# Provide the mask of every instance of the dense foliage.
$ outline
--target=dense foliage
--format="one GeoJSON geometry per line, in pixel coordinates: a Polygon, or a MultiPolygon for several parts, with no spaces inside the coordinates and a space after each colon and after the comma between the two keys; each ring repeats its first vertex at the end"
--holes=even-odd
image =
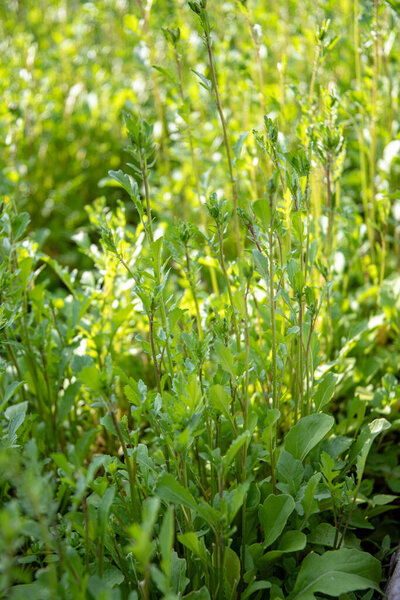
{"type": "Polygon", "coordinates": [[[0,597],[13,599],[164,600],[280,599],[305,600],[329,597],[370,600],[385,588],[391,556],[398,543],[400,360],[400,240],[399,7],[395,0],[284,0],[280,2],[191,0],[104,0],[96,3],[74,0],[9,0],[0,20],[1,75],[0,268],[0,597]]]}

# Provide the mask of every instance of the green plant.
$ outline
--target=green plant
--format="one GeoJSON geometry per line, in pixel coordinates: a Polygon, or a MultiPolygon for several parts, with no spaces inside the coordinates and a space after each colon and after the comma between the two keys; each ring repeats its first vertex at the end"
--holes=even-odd
{"type": "MultiPolygon", "coordinates": [[[[344,3],[342,15],[331,1],[312,10],[310,2],[273,5],[268,15],[260,2],[233,2],[222,6],[202,0],[188,3],[130,3],[71,4],[59,15],[50,1],[48,18],[40,24],[34,5],[12,6],[3,27],[20,53],[26,48],[30,22],[41,45],[55,18],[86,32],[80,59],[88,68],[83,80],[101,64],[111,78],[100,113],[83,123],[83,107],[70,115],[70,136],[64,114],[56,133],[66,146],[59,158],[46,165],[49,175],[40,193],[50,188],[56,194],[64,166],[71,160],[71,172],[79,171],[74,149],[94,149],[100,154],[80,180],[82,199],[68,191],[60,208],[79,213],[65,224],[62,235],[72,239],[51,255],[51,242],[61,227],[59,211],[53,206],[48,239],[42,215],[22,211],[34,201],[22,191],[38,185],[44,166],[23,135],[23,128],[40,148],[42,132],[30,129],[27,99],[22,97],[23,115],[10,108],[3,120],[11,130],[5,146],[0,223],[0,430],[0,595],[6,598],[134,600],[312,599],[323,596],[366,600],[383,588],[388,562],[398,540],[393,535],[399,489],[398,421],[400,329],[396,187],[398,183],[396,100],[391,92],[389,115],[384,112],[384,89],[396,89],[399,51],[390,33],[399,18],[395,10],[380,3],[344,3]],[[103,44],[91,42],[88,23],[116,44],[109,61],[84,59],[84,47],[98,51],[103,44]],[[121,92],[124,100],[109,99],[130,67],[135,70],[135,93],[121,92]],[[121,169],[119,132],[114,131],[122,107],[128,164],[121,169]],[[97,128],[106,115],[112,125],[103,156],[97,128]],[[123,14],[123,41],[133,40],[134,56],[118,45],[123,14]],[[90,183],[99,181],[106,196],[96,198],[90,183]],[[198,25],[204,44],[198,44],[198,25]]],[[[56,76],[49,49],[34,82],[48,86],[56,76]]],[[[63,36],[57,62],[76,33],[63,36]]],[[[57,148],[53,119],[49,146],[57,148]]],[[[17,65],[2,68],[11,80],[17,65]]],[[[6,91],[14,99],[20,82],[6,91]]],[[[37,120],[39,107],[33,102],[32,113],[37,120]]]]}

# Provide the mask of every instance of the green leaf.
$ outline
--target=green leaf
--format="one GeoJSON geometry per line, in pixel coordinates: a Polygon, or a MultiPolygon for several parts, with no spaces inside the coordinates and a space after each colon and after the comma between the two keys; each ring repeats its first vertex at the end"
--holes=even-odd
{"type": "Polygon", "coordinates": [[[68,386],[64,392],[59,404],[57,412],[57,423],[61,424],[68,415],[73,406],[78,392],[81,387],[81,381],[76,381],[68,386]]]}
{"type": "Polygon", "coordinates": [[[186,559],[178,557],[178,554],[174,551],[172,551],[171,556],[171,586],[173,591],[180,598],[190,581],[185,575],[186,571],[186,559]]]}
{"type": "Polygon", "coordinates": [[[207,588],[203,586],[200,590],[194,591],[188,594],[183,597],[183,600],[211,600],[209,592],[207,588]]]}
{"type": "Polygon", "coordinates": [[[265,548],[271,545],[281,534],[289,517],[295,508],[295,503],[292,497],[286,494],[278,495],[270,494],[259,508],[259,519],[264,532],[264,538],[263,547],[265,548]]]}
{"type": "Polygon", "coordinates": [[[234,440],[231,444],[226,454],[222,460],[222,466],[225,473],[229,468],[239,450],[247,443],[251,436],[249,431],[245,431],[234,440]]]}
{"type": "Polygon", "coordinates": [[[254,593],[258,591],[267,589],[271,588],[271,583],[267,581],[255,581],[247,587],[245,591],[243,592],[241,596],[241,600],[245,600],[251,596],[254,593]]]}
{"type": "Polygon", "coordinates": [[[285,450],[281,450],[277,464],[277,469],[278,479],[280,483],[278,487],[281,491],[286,492],[293,496],[296,496],[304,476],[304,468],[301,461],[293,457],[292,454],[285,450]]]}
{"type": "Polygon", "coordinates": [[[273,427],[280,417],[280,413],[279,409],[269,409],[267,412],[267,416],[264,422],[264,428],[262,434],[262,438],[265,443],[270,443],[270,435],[273,427]]]}
{"type": "Polygon", "coordinates": [[[219,339],[215,343],[215,349],[219,363],[220,363],[222,368],[226,371],[232,376],[235,377],[236,375],[236,369],[234,365],[234,362],[232,354],[229,348],[224,345],[219,339]]]}
{"type": "Polygon", "coordinates": [[[284,448],[295,458],[303,461],[309,452],[321,441],[334,425],[334,417],[322,413],[318,413],[301,418],[289,431],[285,439],[284,448]]]}
{"type": "Polygon", "coordinates": [[[270,205],[266,198],[256,200],[253,204],[253,209],[254,213],[260,220],[265,229],[269,228],[271,220],[271,214],[270,205]]]}
{"type": "Polygon", "coordinates": [[[165,575],[169,578],[171,567],[171,554],[173,545],[175,529],[174,524],[174,514],[173,507],[169,506],[166,512],[160,529],[159,540],[161,555],[161,566],[165,575]]]}
{"type": "Polygon", "coordinates": [[[298,263],[294,258],[290,258],[287,264],[287,271],[290,284],[293,289],[295,289],[296,285],[295,280],[295,276],[299,271],[300,273],[300,267],[298,263]]]}
{"type": "Polygon", "coordinates": [[[262,564],[270,562],[279,558],[284,554],[293,552],[297,552],[304,549],[306,545],[307,541],[307,536],[303,533],[296,530],[284,532],[279,542],[278,549],[267,552],[263,558],[262,556],[262,564]]]}
{"type": "Polygon", "coordinates": [[[240,580],[240,562],[239,558],[235,552],[230,547],[226,547],[224,551],[224,561],[223,565],[224,567],[224,585],[226,593],[226,597],[232,598],[240,580]]]}
{"type": "Polygon", "coordinates": [[[0,407],[0,413],[1,413],[5,406],[12,397],[18,388],[22,385],[23,385],[23,382],[20,382],[14,381],[7,385],[0,407]]]}
{"type": "Polygon", "coordinates": [[[328,404],[332,397],[334,392],[338,377],[334,373],[328,372],[323,377],[319,383],[317,389],[313,395],[313,401],[315,405],[316,411],[320,411],[326,404],[328,404]]]}
{"type": "Polygon", "coordinates": [[[124,581],[125,577],[121,571],[116,567],[110,564],[106,564],[105,567],[102,580],[104,590],[104,583],[107,587],[112,588],[120,584],[124,581]]]}
{"type": "Polygon", "coordinates": [[[257,269],[261,276],[266,280],[269,278],[269,265],[268,258],[262,253],[259,250],[255,249],[253,251],[253,256],[255,263],[257,269]]]}
{"type": "Polygon", "coordinates": [[[166,473],[161,478],[156,489],[156,493],[158,497],[168,502],[179,504],[195,511],[209,524],[213,525],[220,515],[214,508],[204,503],[198,504],[188,489],[182,486],[175,478],[172,474],[166,473]]]}
{"type": "Polygon", "coordinates": [[[315,499],[315,494],[318,484],[321,479],[321,473],[316,473],[310,477],[304,490],[304,496],[301,501],[302,506],[304,510],[305,517],[306,519],[318,509],[318,503],[315,499]]]}
{"type": "Polygon", "coordinates": [[[130,175],[125,173],[121,170],[115,171],[110,170],[108,173],[111,178],[119,183],[131,197],[135,199],[139,197],[139,192],[137,182],[130,175]]]}
{"type": "Polygon", "coordinates": [[[238,291],[233,294],[233,302],[236,309],[242,318],[245,319],[246,317],[246,308],[245,299],[243,294],[242,291],[238,291]]]}
{"type": "Polygon", "coordinates": [[[115,493],[115,487],[108,487],[105,492],[101,500],[98,511],[99,527],[99,531],[101,540],[104,540],[110,511],[114,499],[115,493]]]}
{"type": "Polygon", "coordinates": [[[238,139],[235,143],[233,147],[233,152],[236,159],[237,160],[239,159],[241,152],[243,144],[245,140],[249,133],[250,132],[245,132],[241,134],[240,135],[238,139]]]}
{"type": "Polygon", "coordinates": [[[364,426],[361,431],[354,446],[350,449],[349,462],[354,462],[356,456],[357,476],[358,481],[360,481],[364,471],[367,458],[374,439],[383,431],[390,429],[391,425],[386,419],[382,418],[380,419],[376,419],[364,426]]]}
{"type": "Polygon", "coordinates": [[[303,237],[304,226],[302,213],[299,210],[298,212],[294,212],[292,215],[292,224],[298,240],[301,240],[303,237]]]}
{"type": "Polygon", "coordinates": [[[53,259],[43,254],[40,255],[41,260],[49,265],[70,292],[74,297],[76,294],[70,276],[67,269],[62,267],[53,259]]]}
{"type": "Polygon", "coordinates": [[[304,559],[293,590],[289,596],[289,600],[315,600],[315,593],[327,594],[336,598],[343,594],[358,590],[369,589],[379,590],[378,586],[381,576],[381,567],[379,561],[367,553],[352,549],[341,549],[327,552],[321,555],[311,553],[304,559]]]}
{"type": "Polygon", "coordinates": [[[191,69],[193,73],[194,73],[198,76],[201,81],[200,85],[206,89],[207,91],[211,92],[212,88],[212,82],[206,78],[203,74],[193,69],[191,69]]]}
{"type": "Polygon", "coordinates": [[[333,548],[334,546],[336,535],[336,530],[334,526],[328,523],[319,523],[316,528],[312,530],[308,537],[308,542],[315,544],[328,546],[333,548]]]}
{"type": "Polygon", "coordinates": [[[133,540],[132,546],[130,547],[132,552],[145,569],[155,551],[155,543],[153,539],[153,530],[158,514],[160,506],[160,500],[157,496],[147,497],[143,504],[143,510],[142,523],[135,522],[130,526],[129,530],[133,540]]]}
{"type": "Polygon", "coordinates": [[[161,477],[156,490],[157,495],[162,499],[168,502],[181,505],[198,512],[200,508],[191,493],[178,482],[172,474],[166,473],[161,477]]]}
{"type": "Polygon", "coordinates": [[[223,386],[219,384],[211,386],[209,391],[210,397],[210,401],[213,407],[224,414],[230,420],[230,404],[231,398],[229,394],[225,390],[223,386]]]}
{"type": "Polygon", "coordinates": [[[226,505],[226,510],[222,511],[226,518],[229,525],[233,521],[238,512],[243,506],[245,499],[247,493],[249,488],[249,482],[245,482],[240,484],[229,492],[224,494],[224,501],[222,506],[226,505]]]}
{"type": "Polygon", "coordinates": [[[200,556],[200,548],[199,541],[197,535],[193,532],[189,532],[182,534],[178,534],[178,541],[191,551],[195,556],[200,556]]]}
{"type": "Polygon", "coordinates": [[[23,212],[15,216],[12,220],[12,231],[14,240],[16,240],[22,236],[26,229],[30,221],[30,217],[27,212],[23,212]]]}

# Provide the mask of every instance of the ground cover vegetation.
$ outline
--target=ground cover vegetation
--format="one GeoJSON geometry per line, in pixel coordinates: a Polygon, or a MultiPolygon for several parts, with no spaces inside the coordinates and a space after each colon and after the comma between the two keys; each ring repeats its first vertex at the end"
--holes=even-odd
{"type": "Polygon", "coordinates": [[[394,0],[260,1],[104,0],[100,2],[11,0],[2,6],[0,84],[1,172],[0,259],[0,597],[13,599],[152,600],[316,599],[368,600],[381,597],[390,573],[390,560],[398,544],[400,349],[400,267],[399,4],[394,0]]]}

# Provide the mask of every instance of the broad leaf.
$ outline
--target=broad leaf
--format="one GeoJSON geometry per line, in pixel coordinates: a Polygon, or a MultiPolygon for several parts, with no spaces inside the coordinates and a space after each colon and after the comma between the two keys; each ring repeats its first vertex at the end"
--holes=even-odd
{"type": "Polygon", "coordinates": [[[289,431],[285,439],[284,449],[291,453],[293,457],[302,461],[313,448],[321,441],[334,425],[334,418],[323,413],[319,413],[304,417],[297,422],[289,431]]]}
{"type": "Polygon", "coordinates": [[[264,534],[264,538],[263,547],[265,548],[269,546],[279,537],[283,530],[289,517],[295,508],[295,503],[292,497],[286,494],[278,495],[270,494],[259,508],[259,518],[264,534]]]}
{"type": "Polygon", "coordinates": [[[231,376],[236,377],[236,368],[235,368],[233,356],[229,348],[224,345],[221,341],[217,340],[215,344],[215,350],[217,355],[218,361],[223,369],[228,372],[231,376]]]}
{"type": "Polygon", "coordinates": [[[307,538],[305,534],[296,530],[291,531],[286,531],[282,536],[279,542],[278,549],[267,552],[265,556],[262,559],[262,564],[270,562],[279,558],[284,554],[293,552],[297,552],[304,549],[307,542],[307,538]]]}
{"type": "Polygon", "coordinates": [[[336,598],[343,594],[358,590],[369,589],[379,590],[378,586],[381,576],[381,569],[380,562],[369,554],[353,549],[342,549],[334,551],[328,551],[321,555],[310,553],[303,562],[292,593],[291,593],[288,600],[315,600],[315,593],[327,594],[336,598]]]}

